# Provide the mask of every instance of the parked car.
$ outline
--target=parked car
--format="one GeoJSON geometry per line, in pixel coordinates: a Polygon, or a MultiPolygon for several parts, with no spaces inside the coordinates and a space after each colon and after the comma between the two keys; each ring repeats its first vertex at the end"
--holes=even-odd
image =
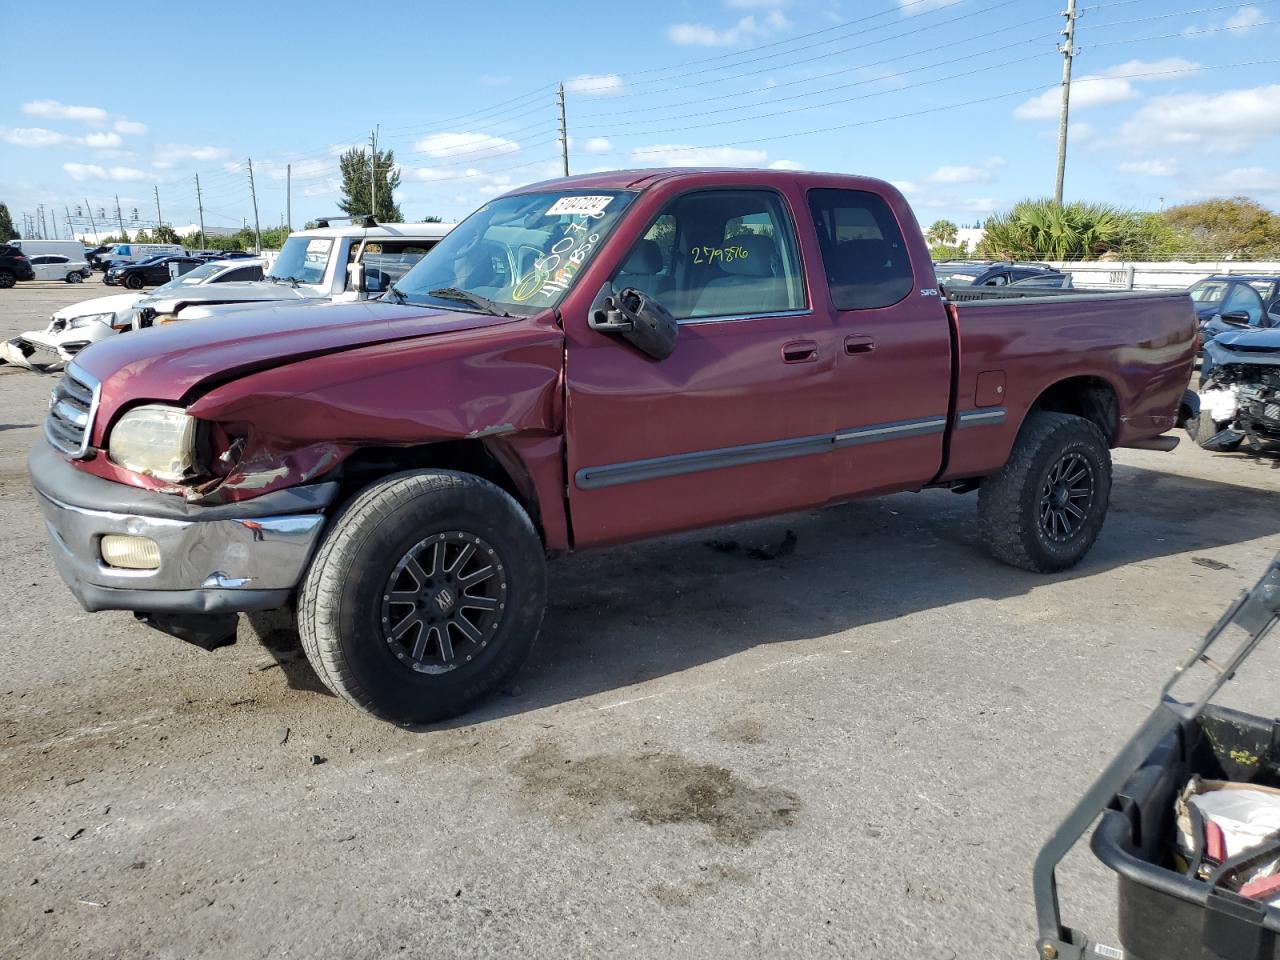
{"type": "Polygon", "coordinates": [[[291,233],[261,283],[247,283],[179,290],[164,298],[157,297],[139,315],[140,326],[226,314],[246,305],[266,301],[315,302],[326,300],[358,300],[381,295],[444,237],[454,225],[439,223],[379,225],[368,221],[341,226],[327,226],[291,233]]]}
{"type": "Polygon", "coordinates": [[[76,240],[58,240],[18,239],[8,241],[9,245],[19,249],[29,258],[45,255],[51,255],[62,256],[72,261],[87,260],[87,252],[83,243],[76,240]]]}
{"type": "Polygon", "coordinates": [[[111,267],[104,273],[104,283],[111,285],[121,285],[134,290],[140,289],[144,286],[154,286],[162,284],[193,269],[205,261],[186,256],[173,256],[161,255],[139,263],[118,264],[111,267]]]}
{"type": "Polygon", "coordinates": [[[1187,289],[1194,304],[1200,325],[1201,347],[1221,334],[1250,327],[1268,327],[1276,324],[1272,314],[1280,304],[1280,277],[1267,275],[1213,275],[1197,282],[1187,289]]]}
{"type": "Polygon", "coordinates": [[[81,283],[91,275],[91,269],[86,260],[72,260],[65,256],[53,254],[42,254],[29,257],[34,273],[34,280],[62,280],[69,283],[81,283]]]}
{"type": "MultiPolygon", "coordinates": [[[[60,573],[86,610],[131,609],[154,626],[211,648],[234,639],[236,611],[295,606],[303,647],[325,685],[361,709],[398,722],[425,722],[461,712],[511,677],[531,650],[546,603],[545,556],[925,486],[978,492],[978,531],[997,559],[1031,571],[1061,571],[1080,561],[1098,536],[1111,495],[1111,447],[1167,448],[1194,357],[1195,316],[1185,293],[1124,293],[949,303],[939,296],[926,242],[902,193],[886,182],[859,177],[764,170],[669,169],[595,174],[534,184],[484,204],[377,300],[259,307],[97,343],[68,365],[29,465],[60,573]]],[[[309,237],[281,252],[287,274],[313,282],[330,276],[332,247],[309,237]]]]}
{"type": "Polygon", "coordinates": [[[220,283],[261,279],[264,262],[236,260],[206,263],[154,290],[149,296],[133,293],[100,297],[78,303],[55,312],[49,325],[42,330],[26,332],[0,345],[0,361],[46,372],[60,369],[88,345],[133,328],[136,315],[135,305],[144,305],[158,296],[164,296],[179,289],[205,283],[220,283]]]}
{"type": "Polygon", "coordinates": [[[0,245],[0,288],[12,288],[17,281],[25,281],[34,279],[34,270],[28,257],[17,248],[7,245],[0,245]]]}
{"type": "Polygon", "coordinates": [[[129,242],[109,245],[105,250],[91,255],[88,259],[94,269],[104,270],[113,263],[138,263],[159,255],[186,256],[186,250],[177,244],[142,243],[129,242]]]}
{"type": "Polygon", "coordinates": [[[190,252],[192,256],[208,260],[225,260],[245,258],[256,258],[258,255],[245,251],[236,250],[232,251],[204,250],[190,252]]]}
{"type": "Polygon", "coordinates": [[[935,264],[935,271],[938,285],[946,287],[973,286],[1001,286],[1037,278],[1062,278],[1064,275],[1045,264],[1029,262],[981,262],[952,261],[935,264]]]}
{"type": "Polygon", "coordinates": [[[1207,372],[1202,373],[1199,416],[1193,425],[1193,436],[1202,448],[1226,451],[1236,449],[1247,440],[1253,448],[1280,442],[1280,329],[1237,330],[1221,334],[1205,346],[1207,372]]]}

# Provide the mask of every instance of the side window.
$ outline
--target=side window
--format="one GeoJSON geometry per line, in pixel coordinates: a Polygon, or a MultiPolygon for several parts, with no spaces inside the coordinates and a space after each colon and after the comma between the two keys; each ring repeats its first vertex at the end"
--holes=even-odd
{"type": "Polygon", "coordinates": [[[1252,287],[1244,283],[1240,283],[1232,286],[1231,290],[1223,302],[1220,311],[1222,313],[1230,313],[1241,312],[1248,315],[1250,325],[1260,325],[1264,311],[1261,298],[1252,287]]]}
{"type": "Polygon", "coordinates": [[[216,279],[214,282],[235,282],[254,281],[261,280],[263,276],[261,266],[252,266],[254,267],[239,268],[229,271],[216,279]]]}
{"type": "Polygon", "coordinates": [[[52,258],[47,256],[35,256],[28,259],[32,265],[41,265],[46,264],[52,261],[52,258]]]}
{"type": "Polygon", "coordinates": [[[366,270],[366,283],[370,291],[387,289],[402,278],[438,241],[418,239],[414,240],[373,241],[366,243],[362,257],[366,270]]]}
{"type": "Polygon", "coordinates": [[[672,200],[625,257],[612,282],[616,291],[631,286],[660,301],[678,319],[753,316],[803,309],[806,305],[803,275],[793,226],[780,197],[770,190],[722,190],[685,194],[672,200]]]}
{"type": "Polygon", "coordinates": [[[833,302],[839,310],[866,309],[889,306],[905,298],[916,286],[902,233],[891,211],[882,198],[872,192],[837,189],[816,189],[808,192],[809,203],[817,231],[833,302]]]}

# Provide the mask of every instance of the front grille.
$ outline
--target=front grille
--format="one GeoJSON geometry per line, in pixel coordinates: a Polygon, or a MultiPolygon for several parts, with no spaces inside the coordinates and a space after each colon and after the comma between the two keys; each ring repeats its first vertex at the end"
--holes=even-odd
{"type": "Polygon", "coordinates": [[[66,372],[52,392],[49,411],[45,424],[45,434],[50,443],[62,452],[75,457],[84,457],[87,451],[92,433],[93,418],[97,407],[100,386],[97,380],[72,363],[67,366],[66,372]]]}

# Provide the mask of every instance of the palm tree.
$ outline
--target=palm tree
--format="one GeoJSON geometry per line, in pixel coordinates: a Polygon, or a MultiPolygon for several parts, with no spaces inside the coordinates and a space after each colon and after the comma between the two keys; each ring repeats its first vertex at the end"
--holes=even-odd
{"type": "Polygon", "coordinates": [[[1133,212],[1102,203],[1076,202],[1062,206],[1047,199],[1029,199],[1017,203],[1009,212],[993,215],[985,225],[985,233],[978,249],[981,255],[1012,259],[1084,260],[1095,259],[1108,252],[1122,250],[1137,241],[1142,231],[1142,219],[1133,212]]]}

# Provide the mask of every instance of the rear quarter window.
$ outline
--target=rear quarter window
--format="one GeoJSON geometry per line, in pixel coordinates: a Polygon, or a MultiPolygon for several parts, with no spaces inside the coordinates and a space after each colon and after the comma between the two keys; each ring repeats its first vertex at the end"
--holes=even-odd
{"type": "Polygon", "coordinates": [[[916,285],[903,236],[897,222],[885,201],[872,192],[840,189],[816,189],[808,191],[808,200],[818,237],[833,304],[840,310],[869,309],[889,306],[905,298],[916,285]]]}

